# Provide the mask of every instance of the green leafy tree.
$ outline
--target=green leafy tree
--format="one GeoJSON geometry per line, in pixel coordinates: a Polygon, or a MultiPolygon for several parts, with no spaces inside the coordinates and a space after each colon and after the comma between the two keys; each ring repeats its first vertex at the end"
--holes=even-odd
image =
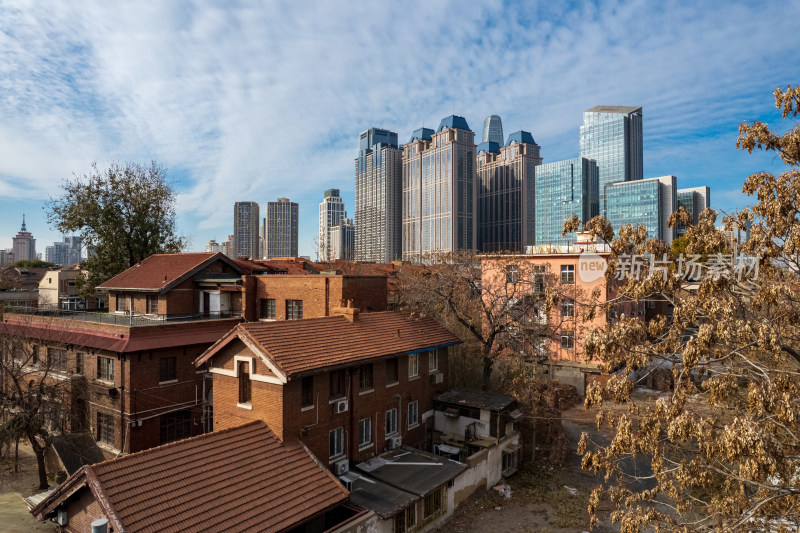
{"type": "Polygon", "coordinates": [[[55,265],[49,262],[37,259],[33,260],[22,260],[16,262],[11,266],[21,268],[53,268],[55,265]]]}
{"type": "Polygon", "coordinates": [[[84,265],[89,274],[81,283],[81,293],[91,297],[96,286],[153,254],[180,252],[186,244],[186,239],[177,233],[175,222],[175,191],[167,180],[165,169],[152,161],[149,167],[135,163],[111,164],[107,169],[100,169],[95,162],[90,173],[67,180],[61,185],[62,195],[47,202],[48,221],[52,227],[65,234],[79,232],[88,257],[84,265]]]}

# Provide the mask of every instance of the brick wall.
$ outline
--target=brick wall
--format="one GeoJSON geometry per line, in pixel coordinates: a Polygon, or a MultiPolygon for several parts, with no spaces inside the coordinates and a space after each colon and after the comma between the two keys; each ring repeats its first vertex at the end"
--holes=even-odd
{"type": "Polygon", "coordinates": [[[65,506],[67,512],[68,520],[66,530],[71,533],[85,533],[91,531],[91,522],[98,519],[106,517],[90,490],[86,487],[80,489],[80,494],[78,498],[71,498],[65,506]]]}

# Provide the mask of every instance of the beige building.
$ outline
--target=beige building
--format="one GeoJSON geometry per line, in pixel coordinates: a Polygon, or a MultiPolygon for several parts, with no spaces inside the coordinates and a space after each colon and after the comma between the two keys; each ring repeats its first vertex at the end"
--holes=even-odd
{"type": "Polygon", "coordinates": [[[26,230],[25,218],[23,214],[23,220],[21,228],[17,235],[12,239],[13,243],[13,257],[15,262],[26,260],[36,260],[37,258],[35,245],[36,241],[31,233],[26,230]]]}
{"type": "Polygon", "coordinates": [[[98,297],[87,299],[79,295],[77,280],[83,271],[74,267],[48,270],[39,283],[38,296],[38,305],[40,309],[84,310],[89,309],[96,309],[101,306],[98,297]]]}
{"type": "Polygon", "coordinates": [[[470,129],[464,117],[452,115],[442,120],[437,131],[421,128],[415,131],[410,142],[403,147],[402,260],[420,261],[428,254],[448,253],[458,250],[471,250],[476,248],[475,147],[475,134],[470,129]]]}

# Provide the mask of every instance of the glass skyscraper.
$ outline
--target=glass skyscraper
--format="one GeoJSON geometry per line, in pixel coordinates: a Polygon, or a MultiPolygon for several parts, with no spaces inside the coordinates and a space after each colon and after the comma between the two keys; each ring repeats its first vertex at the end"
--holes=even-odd
{"type": "Polygon", "coordinates": [[[477,148],[477,177],[478,249],[483,252],[523,252],[525,247],[534,244],[534,167],[541,164],[540,149],[529,132],[519,131],[510,135],[505,146],[501,147],[490,141],[482,142],[477,148]]]}
{"type": "Polygon", "coordinates": [[[642,107],[600,105],[584,111],[584,123],[580,128],[580,157],[596,160],[597,165],[599,186],[599,206],[600,214],[606,214],[606,186],[613,183],[643,179],[642,107]]]}
{"type": "Polygon", "coordinates": [[[402,150],[398,148],[398,140],[397,133],[382,129],[372,128],[360,134],[358,157],[355,160],[355,249],[354,256],[357,261],[388,262],[401,258],[401,236],[402,150]]]}
{"type": "Polygon", "coordinates": [[[584,223],[598,214],[598,168],[595,161],[581,157],[535,166],[535,245],[569,245],[576,241],[575,233],[570,233],[562,237],[564,221],[577,214],[584,223]]]}
{"type": "Polygon", "coordinates": [[[424,261],[426,254],[447,253],[459,250],[471,250],[476,248],[475,206],[475,134],[470,129],[464,117],[452,115],[443,119],[435,133],[428,129],[422,128],[413,133],[410,142],[403,147],[402,256],[404,260],[424,261]]]}
{"type": "Polygon", "coordinates": [[[635,226],[642,225],[647,228],[648,238],[658,238],[668,243],[672,243],[675,233],[674,228],[669,228],[666,223],[673,211],[677,209],[676,176],[665,176],[630,182],[625,182],[608,185],[606,189],[607,217],[613,228],[616,236],[621,226],[629,224],[635,226]]]}
{"type": "Polygon", "coordinates": [[[490,142],[495,143],[501,146],[504,144],[504,138],[501,118],[497,115],[491,115],[485,119],[483,127],[482,138],[481,143],[490,142]]]}
{"type": "MultiPolygon", "coordinates": [[[[689,188],[677,190],[677,198],[678,206],[682,206],[692,218],[692,221],[695,225],[698,221],[698,217],[701,212],[710,206],[710,189],[706,185],[701,187],[689,188]]],[[[682,225],[677,225],[677,235],[679,236],[686,232],[686,226],[682,225]]]]}

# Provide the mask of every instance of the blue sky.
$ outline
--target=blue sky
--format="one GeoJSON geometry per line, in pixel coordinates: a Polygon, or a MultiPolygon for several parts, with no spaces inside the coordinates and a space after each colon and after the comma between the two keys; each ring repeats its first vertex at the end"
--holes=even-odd
{"type": "Polygon", "coordinates": [[[423,125],[434,127],[448,114],[461,114],[478,134],[486,115],[500,114],[506,134],[521,128],[532,132],[546,163],[577,156],[582,111],[597,104],[643,106],[645,177],[676,174],[679,187],[712,186],[712,207],[732,211],[750,203],[740,192],[744,177],[758,170],[783,171],[781,162],[768,154],[749,155],[735,150],[738,123],[758,119],[785,130],[771,95],[774,87],[800,83],[800,2],[469,2],[98,2],[38,2],[0,0],[0,248],[10,247],[24,211],[40,252],[60,235],[48,228],[42,206],[64,179],[89,171],[92,162],[155,160],[167,167],[178,192],[178,229],[191,238],[190,250],[201,250],[209,239],[223,240],[232,232],[233,202],[246,200],[265,202],[286,196],[300,204],[300,254],[312,256],[323,190],[340,187],[350,217],[353,213],[353,165],[360,132],[372,126],[393,129],[405,143],[412,130],[423,125]]]}

